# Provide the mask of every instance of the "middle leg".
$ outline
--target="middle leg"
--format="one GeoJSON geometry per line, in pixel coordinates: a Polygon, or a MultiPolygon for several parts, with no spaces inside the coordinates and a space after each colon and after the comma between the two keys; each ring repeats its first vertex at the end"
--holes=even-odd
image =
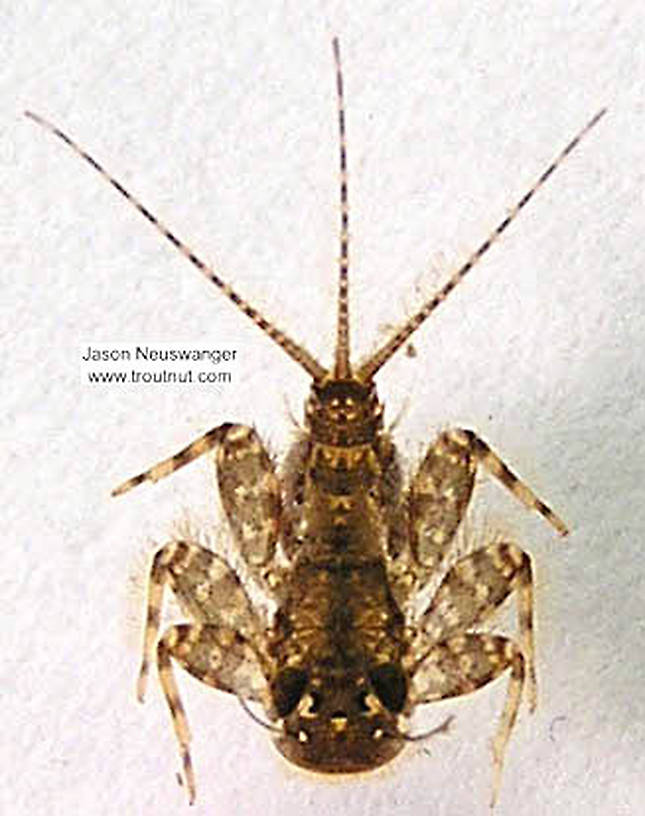
{"type": "Polygon", "coordinates": [[[533,614],[533,580],[530,556],[512,543],[499,542],[476,551],[458,561],[447,573],[427,608],[418,621],[417,637],[410,650],[409,660],[413,672],[435,645],[462,634],[484,622],[496,611],[511,593],[516,592],[518,619],[518,639],[525,664],[527,698],[531,711],[535,708],[537,696],[533,614]]]}
{"type": "Polygon", "coordinates": [[[151,661],[158,640],[164,588],[170,586],[184,612],[195,621],[239,633],[259,649],[261,624],[238,577],[224,560],[212,552],[189,540],[180,539],[164,545],[154,555],[149,577],[146,620],[144,634],[143,656],[137,684],[137,695],[140,702],[144,698],[151,661]]]}

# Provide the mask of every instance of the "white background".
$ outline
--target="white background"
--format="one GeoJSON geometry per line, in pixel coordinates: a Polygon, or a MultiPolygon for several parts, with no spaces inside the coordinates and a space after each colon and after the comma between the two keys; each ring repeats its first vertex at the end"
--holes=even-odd
{"type": "MultiPolygon", "coordinates": [[[[638,2],[310,2],[53,2],[3,8],[0,89],[2,196],[2,510],[2,813],[162,814],[188,812],[174,775],[180,765],[166,707],[154,675],[145,706],[134,699],[147,555],[183,515],[216,525],[219,513],[209,461],[197,463],[161,483],[110,500],[110,488],[225,420],[253,423],[279,459],[283,456],[306,394],[307,376],[216,292],[78,157],[21,114],[28,107],[50,118],[74,136],[253,302],[327,364],[333,341],[338,220],[336,115],[331,36],[340,36],[346,84],[350,176],[353,349],[364,356],[477,245],[577,130],[604,104],[610,111],[470,277],[414,338],[415,358],[400,352],[377,379],[389,420],[403,414],[394,432],[409,471],[439,427],[474,427],[573,527],[565,541],[484,478],[472,527],[474,542],[501,530],[536,557],[540,701],[533,718],[523,709],[509,747],[498,814],[632,814],[645,799],[643,418],[643,348],[644,16],[638,2]],[[222,388],[92,388],[79,382],[79,354],[92,341],[234,343],[240,352],[233,385],[222,388]]],[[[181,688],[193,731],[198,793],[194,814],[433,814],[487,813],[491,782],[490,743],[505,696],[505,679],[471,697],[427,708],[418,723],[428,728],[449,712],[458,717],[452,735],[417,745],[381,773],[343,781],[308,776],[287,766],[236,702],[181,674],[181,688]]]]}

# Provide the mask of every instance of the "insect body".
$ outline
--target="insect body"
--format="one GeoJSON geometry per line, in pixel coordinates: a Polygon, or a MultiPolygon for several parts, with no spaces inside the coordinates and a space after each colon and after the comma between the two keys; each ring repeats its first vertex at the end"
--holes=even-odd
{"type": "MultiPolygon", "coordinates": [[[[143,482],[155,482],[208,451],[214,451],[220,496],[231,529],[239,567],[234,568],[190,533],[176,536],[155,554],[150,573],[143,656],[138,685],[138,697],[143,700],[150,664],[156,662],[179,745],[190,802],[196,797],[187,720],[174,679],[173,661],[207,684],[263,706],[278,749],[291,762],[324,773],[370,770],[392,759],[414,737],[407,732],[408,716],[421,704],[472,692],[509,670],[508,694],[493,744],[493,802],[498,794],[505,750],[524,694],[532,710],[536,702],[531,558],[513,541],[496,541],[451,562],[451,547],[470,500],[478,468],[488,471],[530,509],[538,512],[563,536],[567,526],[504,463],[473,430],[446,430],[432,443],[409,484],[404,484],[395,447],[383,424],[383,407],[376,392],[375,375],[468,273],[604,112],[600,111],[564,149],[466,262],[380,349],[358,365],[351,363],[348,312],[348,218],[343,90],[338,43],[334,39],[340,136],[341,218],[337,336],[333,367],[328,370],[244,300],[65,133],[34,114],[27,114],[69,144],[146,217],[171,243],[313,379],[303,429],[278,472],[255,430],[240,424],[222,423],[173,456],[117,487],[117,495],[143,482]],[[518,608],[518,640],[481,632],[479,628],[512,593],[518,608]],[[163,591],[169,585],[189,619],[159,634],[163,591]],[[438,590],[421,611],[418,600],[430,580],[437,580],[438,590]],[[273,612],[260,607],[249,587],[273,602],[273,612]]],[[[447,730],[448,720],[435,731],[447,730]]]]}

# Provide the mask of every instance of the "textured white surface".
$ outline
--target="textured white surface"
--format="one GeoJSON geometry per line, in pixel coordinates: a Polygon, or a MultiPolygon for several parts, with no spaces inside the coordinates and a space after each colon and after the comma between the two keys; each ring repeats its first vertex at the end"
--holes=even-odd
{"type": "MultiPolygon", "coordinates": [[[[561,542],[494,486],[480,487],[486,528],[513,534],[536,557],[540,702],[532,719],[523,711],[509,748],[498,814],[633,814],[645,800],[645,704],[643,696],[643,438],[644,400],[643,191],[645,156],[643,13],[637,2],[566,4],[550,2],[209,2],[144,4],[25,2],[3,13],[1,90],[3,409],[2,667],[1,812],[21,814],[159,814],[188,812],[183,791],[175,785],[176,746],[160,690],[153,681],[145,707],[134,700],[145,555],[184,511],[214,521],[217,511],[208,463],[194,465],[165,482],[110,501],[109,488],[223,420],[252,421],[279,456],[290,438],[289,410],[299,417],[308,382],[301,372],[216,294],[147,224],[61,143],[20,116],[27,106],[68,130],[247,296],[325,362],[332,346],[337,242],[337,154],[331,35],[341,38],[348,108],[354,349],[364,353],[478,243],[579,127],[603,104],[611,111],[476,271],[414,339],[417,357],[397,356],[378,379],[390,420],[403,409],[396,435],[411,464],[440,426],[463,424],[477,429],[573,526],[573,536],[561,542]],[[242,356],[234,385],[223,390],[81,387],[78,372],[79,349],[88,341],[205,341],[236,343],[242,356]]],[[[468,699],[426,709],[421,722],[434,724],[449,711],[458,715],[453,735],[412,749],[382,773],[342,782],[311,778],[287,767],[235,702],[182,676],[180,682],[193,732],[198,795],[193,814],[435,814],[486,813],[491,781],[489,745],[505,695],[505,681],[468,699]]]]}

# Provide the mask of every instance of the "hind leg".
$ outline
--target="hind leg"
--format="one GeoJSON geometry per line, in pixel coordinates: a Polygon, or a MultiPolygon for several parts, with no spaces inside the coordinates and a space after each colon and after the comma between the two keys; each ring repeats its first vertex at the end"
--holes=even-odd
{"type": "Polygon", "coordinates": [[[511,674],[506,702],[493,743],[494,780],[493,787],[493,803],[498,795],[505,753],[522,697],[525,692],[531,712],[536,706],[536,680],[533,629],[533,583],[530,557],[513,544],[497,543],[477,551],[457,562],[447,574],[419,622],[416,634],[411,642],[406,662],[411,674],[411,701],[413,705],[466,694],[485,685],[510,668],[511,674]],[[503,637],[468,631],[486,621],[512,592],[516,594],[518,613],[518,643],[503,637]]]}
{"type": "Polygon", "coordinates": [[[179,747],[185,781],[190,804],[194,803],[196,794],[195,779],[190,750],[191,737],[185,712],[174,677],[172,659],[176,660],[185,669],[202,681],[211,686],[232,693],[241,698],[257,699],[267,685],[258,658],[250,644],[235,630],[211,625],[191,624],[180,624],[168,628],[157,645],[157,662],[160,680],[170,712],[179,747]]]}

